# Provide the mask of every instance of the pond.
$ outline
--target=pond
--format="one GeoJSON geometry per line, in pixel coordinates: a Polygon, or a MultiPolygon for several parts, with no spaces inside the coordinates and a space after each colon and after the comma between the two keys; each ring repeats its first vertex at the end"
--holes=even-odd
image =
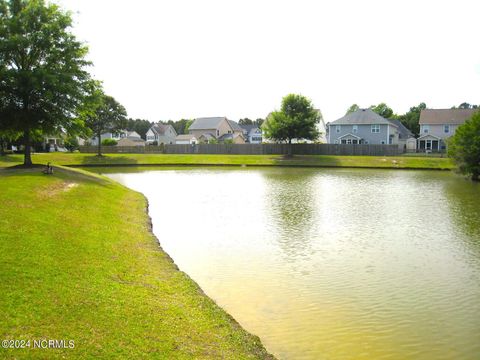
{"type": "Polygon", "coordinates": [[[250,168],[222,169],[179,168],[159,170],[158,169],[110,169],[106,175],[146,195],[149,201],[154,230],[164,250],[172,257],[176,264],[199,284],[203,290],[249,331],[259,336],[269,351],[282,359],[472,359],[480,355],[480,186],[448,172],[338,169],[250,168]]]}

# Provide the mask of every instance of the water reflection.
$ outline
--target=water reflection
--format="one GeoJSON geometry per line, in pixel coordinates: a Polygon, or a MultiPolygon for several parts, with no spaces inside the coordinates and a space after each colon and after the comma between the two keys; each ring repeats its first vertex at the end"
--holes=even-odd
{"type": "Polygon", "coordinates": [[[180,267],[199,283],[202,288],[249,330],[258,335],[270,350],[281,358],[296,359],[340,358],[345,359],[474,359],[480,352],[480,255],[478,249],[480,230],[480,187],[472,185],[449,173],[416,171],[293,169],[197,170],[173,169],[166,171],[149,171],[144,173],[110,174],[113,178],[143,193],[149,198],[154,230],[162,245],[180,267]]]}
{"type": "Polygon", "coordinates": [[[265,195],[265,199],[267,203],[266,207],[268,215],[268,225],[276,228],[269,230],[275,235],[274,239],[285,254],[287,261],[293,261],[298,257],[310,257],[314,252],[311,246],[311,241],[316,228],[314,219],[316,216],[315,212],[317,208],[316,203],[317,196],[316,192],[320,190],[315,185],[315,181],[316,173],[303,169],[293,172],[289,169],[275,169],[275,170],[261,172],[267,184],[265,195]]]}

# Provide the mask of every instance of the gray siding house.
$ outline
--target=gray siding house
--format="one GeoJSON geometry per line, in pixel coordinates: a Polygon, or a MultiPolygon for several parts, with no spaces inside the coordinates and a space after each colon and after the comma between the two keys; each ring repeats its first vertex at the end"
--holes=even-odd
{"type": "Polygon", "coordinates": [[[447,143],[447,139],[455,133],[456,129],[472,116],[477,109],[426,109],[421,111],[419,123],[420,125],[420,135],[417,141],[417,150],[423,152],[437,152],[446,150],[447,143]]]}
{"type": "Polygon", "coordinates": [[[176,140],[177,134],[175,130],[172,125],[167,125],[159,123],[153,125],[146,133],[146,144],[152,144],[156,142],[157,145],[164,144],[175,144],[176,140]]]}
{"type": "Polygon", "coordinates": [[[403,148],[403,144],[400,143],[399,139],[400,135],[399,126],[393,121],[386,119],[369,109],[360,109],[350,113],[339,119],[327,124],[328,143],[335,144],[396,144],[403,148]]]}

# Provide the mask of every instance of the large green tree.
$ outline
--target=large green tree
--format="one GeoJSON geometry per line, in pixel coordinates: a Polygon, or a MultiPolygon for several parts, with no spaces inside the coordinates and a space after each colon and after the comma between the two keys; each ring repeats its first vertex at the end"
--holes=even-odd
{"type": "Polygon", "coordinates": [[[359,110],[361,108],[356,104],[352,104],[347,110],[346,115],[349,115],[347,114],[352,113],[359,110]]]}
{"type": "Polygon", "coordinates": [[[373,111],[383,117],[387,119],[393,118],[396,116],[395,115],[392,109],[388,105],[384,103],[381,103],[377,105],[371,105],[370,108],[373,111]]]}
{"type": "Polygon", "coordinates": [[[85,122],[85,126],[97,137],[98,143],[98,156],[102,156],[101,147],[102,147],[101,134],[109,132],[116,133],[124,129],[127,125],[127,113],[124,107],[113,98],[113,97],[105,95],[100,90],[96,90],[87,100],[85,105],[86,109],[83,118],[85,122]]]}
{"type": "Polygon", "coordinates": [[[448,142],[448,153],[454,160],[460,172],[471,176],[472,180],[480,181],[480,110],[474,113],[471,119],[467,120],[463,125],[459,126],[454,135],[448,142]]]}
{"type": "MultiPolygon", "coordinates": [[[[313,140],[317,139],[319,132],[316,125],[318,124],[320,116],[318,112],[314,107],[309,99],[301,95],[293,94],[289,94],[283,98],[280,111],[275,111],[269,114],[262,127],[266,137],[277,141],[286,142],[291,145],[292,139],[298,139],[313,140]]],[[[291,146],[289,150],[289,155],[291,155],[291,146]]]]}
{"type": "Polygon", "coordinates": [[[78,124],[77,110],[82,102],[86,92],[85,84],[89,81],[90,76],[85,69],[89,64],[85,59],[87,48],[74,37],[70,31],[72,23],[70,14],[63,11],[55,4],[48,4],[43,0],[0,0],[0,99],[0,118],[7,119],[7,129],[22,132],[25,148],[24,165],[31,165],[31,142],[33,133],[52,134],[60,131],[75,128],[78,124]]]}
{"type": "Polygon", "coordinates": [[[410,110],[403,115],[400,116],[399,119],[403,124],[405,126],[410,130],[411,130],[413,134],[418,135],[420,130],[419,122],[420,116],[421,111],[426,109],[427,107],[425,103],[421,103],[418,105],[410,108],[410,110]]]}
{"type": "Polygon", "coordinates": [[[146,140],[146,134],[152,125],[150,121],[142,119],[135,119],[129,118],[127,122],[126,129],[130,131],[134,131],[138,133],[141,137],[142,139],[146,140]]]}

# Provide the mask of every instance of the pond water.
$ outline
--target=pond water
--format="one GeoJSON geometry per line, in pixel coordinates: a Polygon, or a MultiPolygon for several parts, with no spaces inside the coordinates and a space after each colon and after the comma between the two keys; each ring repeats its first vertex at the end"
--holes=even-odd
{"type": "Polygon", "coordinates": [[[106,175],[148,196],[155,233],[164,249],[181,269],[196,281],[202,289],[249,331],[259,336],[269,351],[282,359],[472,359],[480,357],[480,186],[448,172],[376,170],[266,168],[206,169],[178,168],[165,170],[139,169],[110,169],[106,175]]]}

